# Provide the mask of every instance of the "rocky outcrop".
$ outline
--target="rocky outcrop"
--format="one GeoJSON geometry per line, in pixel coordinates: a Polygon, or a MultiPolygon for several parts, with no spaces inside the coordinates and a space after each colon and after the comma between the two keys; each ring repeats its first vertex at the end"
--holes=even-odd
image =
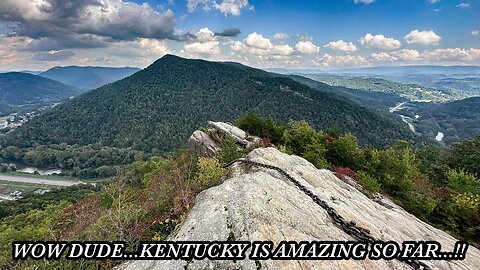
{"type": "MultiPolygon", "coordinates": [[[[230,238],[239,241],[260,241],[269,240],[277,243],[284,240],[293,241],[340,241],[355,240],[334,224],[326,211],[315,203],[277,171],[268,169],[236,164],[231,170],[227,178],[221,185],[208,189],[197,196],[195,205],[184,222],[175,233],[170,236],[170,240],[197,241],[225,241],[230,238]]],[[[371,200],[355,188],[338,179],[333,173],[327,170],[319,170],[303,158],[282,153],[274,148],[260,148],[254,150],[247,155],[246,159],[279,167],[285,170],[302,184],[331,206],[347,220],[354,220],[360,227],[368,228],[374,237],[381,240],[391,240],[399,242],[408,240],[419,241],[439,241],[445,250],[453,250],[454,244],[457,240],[448,234],[425,223],[398,207],[393,208],[384,206],[371,200]]],[[[409,266],[396,260],[390,261],[381,260],[377,261],[366,260],[360,261],[351,260],[345,261],[285,261],[271,260],[255,262],[247,259],[243,261],[174,261],[132,261],[123,265],[121,269],[268,269],[413,269],[409,266]]],[[[480,251],[473,247],[469,247],[465,261],[425,261],[433,269],[477,269],[480,265],[480,251]]]]}
{"type": "Polygon", "coordinates": [[[242,130],[228,123],[208,121],[208,127],[205,131],[197,130],[192,134],[188,141],[187,148],[190,154],[200,157],[213,157],[218,155],[220,151],[222,140],[227,137],[234,140],[237,144],[239,148],[247,149],[251,149],[260,142],[260,138],[254,136],[250,136],[242,130]]]}
{"type": "Polygon", "coordinates": [[[200,130],[196,130],[191,136],[188,141],[187,146],[189,153],[190,153],[196,156],[203,157],[214,157],[218,155],[220,151],[220,145],[216,142],[205,132],[200,130]]]}

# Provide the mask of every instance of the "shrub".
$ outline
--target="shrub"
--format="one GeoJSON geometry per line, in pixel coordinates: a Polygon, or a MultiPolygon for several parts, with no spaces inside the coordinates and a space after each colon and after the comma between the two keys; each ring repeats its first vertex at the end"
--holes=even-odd
{"type": "Polygon", "coordinates": [[[229,137],[224,137],[221,144],[220,156],[219,160],[224,164],[228,163],[238,158],[242,157],[246,155],[246,152],[243,150],[241,150],[233,139],[229,137]]]}
{"type": "Polygon", "coordinates": [[[449,187],[456,191],[460,193],[467,193],[480,194],[480,180],[476,179],[474,175],[466,173],[462,170],[460,171],[453,170],[449,170],[446,174],[446,179],[447,177],[449,187]]]}
{"type": "Polygon", "coordinates": [[[356,175],[356,180],[362,185],[363,189],[368,195],[372,195],[374,193],[380,192],[381,188],[380,184],[377,180],[366,173],[362,171],[359,171],[356,175]]]}
{"type": "Polygon", "coordinates": [[[281,140],[286,126],[279,122],[277,122],[270,117],[263,117],[259,116],[256,112],[250,112],[236,121],[236,126],[245,131],[260,137],[269,138],[274,144],[278,144],[281,140]]]}
{"type": "Polygon", "coordinates": [[[337,175],[341,175],[348,176],[354,179],[356,178],[356,174],[355,171],[354,171],[348,167],[334,167],[333,170],[337,175]]]}
{"type": "Polygon", "coordinates": [[[203,158],[199,158],[197,164],[198,168],[198,172],[194,180],[193,189],[196,194],[204,190],[217,185],[220,184],[221,179],[226,172],[226,170],[222,168],[218,160],[216,159],[203,158]]]}

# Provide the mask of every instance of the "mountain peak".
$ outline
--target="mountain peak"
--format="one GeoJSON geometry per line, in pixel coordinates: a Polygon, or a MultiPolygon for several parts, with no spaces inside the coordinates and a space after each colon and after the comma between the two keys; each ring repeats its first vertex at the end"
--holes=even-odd
{"type": "Polygon", "coordinates": [[[356,135],[362,144],[387,145],[400,138],[412,138],[408,129],[390,119],[334,94],[312,89],[291,79],[249,67],[201,60],[187,59],[172,55],[165,55],[150,66],[124,79],[89,92],[34,119],[22,128],[22,136],[26,143],[50,144],[64,142],[70,144],[88,144],[99,143],[105,145],[119,147],[132,147],[137,150],[151,151],[156,149],[163,153],[173,150],[185,141],[194,129],[211,119],[222,121],[232,121],[250,111],[255,110],[261,114],[271,116],[281,121],[296,120],[308,120],[315,128],[324,129],[336,127],[356,135]],[[100,115],[115,115],[114,111],[123,113],[121,117],[110,117],[106,119],[100,115]],[[87,126],[96,127],[93,133],[87,128],[79,131],[77,126],[87,126]],[[131,129],[133,125],[139,129],[131,129]]]}

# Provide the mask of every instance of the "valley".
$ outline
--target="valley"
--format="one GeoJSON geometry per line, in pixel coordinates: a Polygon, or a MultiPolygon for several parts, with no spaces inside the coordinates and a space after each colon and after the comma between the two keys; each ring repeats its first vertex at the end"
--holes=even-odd
{"type": "Polygon", "coordinates": [[[209,0],[0,0],[0,270],[330,270],[480,270],[480,47],[480,0],[305,0],[299,1],[209,0]]]}
{"type": "MultiPolygon", "coordinates": [[[[247,157],[278,162],[278,166],[300,166],[299,175],[315,175],[324,184],[348,191],[350,201],[357,205],[368,205],[369,209],[384,207],[389,210],[375,210],[375,216],[365,220],[360,214],[356,219],[367,223],[388,211],[397,215],[402,211],[402,221],[414,214],[417,218],[412,224],[426,233],[433,228],[430,224],[474,245],[480,243],[472,226],[478,219],[474,212],[464,212],[464,202],[477,200],[478,179],[480,172],[478,167],[479,135],[480,100],[476,97],[467,98],[455,91],[445,92],[428,87],[390,81],[385,79],[333,75],[299,74],[289,75],[272,73],[238,64],[187,59],[167,54],[146,68],[117,81],[89,90],[83,87],[75,97],[56,99],[1,118],[0,141],[0,225],[26,235],[21,219],[35,217],[48,223],[39,225],[38,230],[55,232],[60,239],[90,239],[102,235],[102,240],[113,241],[121,237],[133,245],[144,239],[164,240],[183,224],[210,209],[202,205],[220,202],[222,211],[242,211],[241,207],[219,200],[216,191],[233,179],[226,178],[233,171],[241,177],[260,179],[257,173],[222,167],[237,158],[247,157]],[[201,197],[204,191],[212,194],[209,200],[195,202],[195,195],[201,197]],[[61,227],[53,227],[48,221],[65,222],[61,227]],[[119,224],[114,220],[124,217],[125,223],[119,224]]],[[[283,179],[274,179],[267,186],[288,191],[289,201],[298,204],[296,191],[284,187],[283,179]]],[[[250,187],[235,182],[235,188],[244,188],[251,194],[266,187],[262,184],[250,187]]],[[[235,225],[228,225],[228,240],[239,234],[235,225]]],[[[336,198],[328,195],[325,199],[338,208],[336,198]]],[[[134,261],[123,265],[129,269],[137,269],[134,261]]],[[[395,222],[395,229],[406,230],[401,223],[395,222]]],[[[215,225],[223,220],[215,215],[215,225]]],[[[70,70],[54,69],[61,74],[70,70]]],[[[260,183],[272,180],[268,175],[260,183]]],[[[455,239],[445,232],[445,238],[455,239]]],[[[0,256],[0,262],[9,263],[0,256]]],[[[235,198],[235,192],[227,196],[235,198]]]]}

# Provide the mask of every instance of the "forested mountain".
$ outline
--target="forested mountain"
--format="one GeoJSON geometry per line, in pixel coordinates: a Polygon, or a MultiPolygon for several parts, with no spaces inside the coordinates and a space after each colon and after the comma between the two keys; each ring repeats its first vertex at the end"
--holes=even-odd
{"type": "Polygon", "coordinates": [[[64,66],[66,67],[54,67],[38,75],[83,89],[89,90],[97,88],[106,84],[120,80],[131,75],[141,69],[137,68],[126,67],[122,68],[97,67],[64,66]]]}
{"type": "Polygon", "coordinates": [[[252,110],[264,115],[269,115],[279,120],[307,120],[317,128],[326,130],[333,129],[354,133],[362,144],[388,145],[400,138],[411,139],[413,134],[399,122],[378,114],[347,99],[331,93],[312,89],[291,79],[244,66],[198,60],[190,60],[168,55],[157,61],[147,68],[127,78],[86,93],[39,116],[6,136],[2,145],[13,145],[21,147],[29,147],[36,143],[43,144],[57,144],[63,142],[83,145],[96,143],[123,148],[128,147],[149,152],[167,152],[184,143],[186,139],[197,127],[205,124],[207,120],[230,121],[252,110]]]}
{"type": "Polygon", "coordinates": [[[442,104],[420,103],[412,103],[400,113],[406,114],[412,117],[416,115],[420,116],[413,123],[419,133],[429,137],[434,138],[439,131],[445,135],[442,140],[445,144],[449,144],[463,140],[472,138],[480,135],[480,97],[475,97],[462,100],[450,102],[442,104]]]}
{"type": "Polygon", "coordinates": [[[297,75],[289,75],[289,77],[314,89],[334,93],[340,95],[357,102],[362,105],[381,112],[387,113],[389,108],[397,105],[398,103],[408,101],[408,99],[399,95],[399,94],[391,92],[371,91],[360,91],[356,89],[349,88],[341,86],[332,86],[322,82],[312,79],[297,75]]]}
{"type": "Polygon", "coordinates": [[[13,106],[35,104],[42,104],[59,101],[66,98],[79,94],[81,91],[74,87],[49,79],[35,75],[16,72],[12,72],[8,73],[0,73],[0,107],[6,106],[8,105],[13,106]]]}
{"type": "Polygon", "coordinates": [[[425,87],[413,84],[400,83],[387,80],[381,78],[361,77],[356,77],[320,74],[302,74],[302,76],[330,85],[343,87],[365,91],[372,92],[392,93],[408,99],[415,101],[421,100],[425,101],[444,102],[449,100],[461,98],[462,96],[425,87]]]}

